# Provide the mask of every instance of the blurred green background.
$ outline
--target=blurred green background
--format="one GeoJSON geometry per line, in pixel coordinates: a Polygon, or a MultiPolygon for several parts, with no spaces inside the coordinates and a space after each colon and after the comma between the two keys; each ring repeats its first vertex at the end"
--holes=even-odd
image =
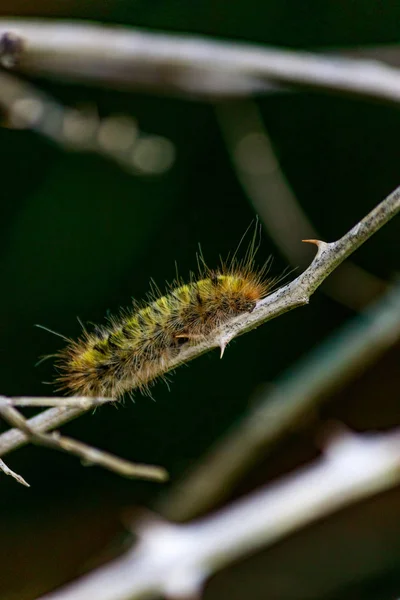
{"type": "MultiPolygon", "coordinates": [[[[234,249],[255,214],[236,177],[211,103],[40,80],[35,83],[67,106],[96,105],[100,115],[122,114],[134,117],[143,131],[168,138],[175,147],[175,163],[160,176],[133,176],[99,156],[66,152],[30,131],[0,128],[1,199],[0,312],[0,392],[5,395],[46,395],[55,393],[46,383],[55,377],[51,360],[34,367],[39,358],[62,348],[63,340],[34,327],[36,322],[72,338],[80,334],[78,319],[101,324],[108,311],[112,313],[147,294],[151,276],[161,287],[175,276],[175,260],[184,278],[195,265],[199,242],[210,266],[234,249]]],[[[65,433],[135,461],[160,464],[170,471],[172,483],[225,431],[249,409],[260,386],[273,382],[281,372],[355,314],[318,291],[308,307],[296,310],[231,343],[221,362],[216,351],[204,356],[172,374],[170,388],[160,381],[151,389],[155,402],[138,394],[118,407],[106,406],[63,427],[65,433]]],[[[29,446],[7,456],[6,462],[30,482],[29,490],[1,476],[0,525],[8,544],[1,563],[9,565],[0,576],[1,599],[30,598],[74,575],[92,555],[120,539],[119,513],[122,506],[152,505],[164,486],[127,481],[98,468],[84,469],[76,458],[29,446]]],[[[325,240],[337,239],[399,183],[400,112],[395,108],[320,94],[299,94],[260,96],[257,103],[285,173],[302,206],[325,240]]],[[[85,19],[297,48],[332,48],[398,43],[400,8],[399,2],[346,1],[196,1],[116,1],[54,2],[2,1],[1,15],[47,16],[85,19]]],[[[358,251],[353,261],[383,279],[391,279],[399,267],[399,225],[393,221],[358,251]]],[[[276,595],[269,595],[261,583],[251,596],[239,595],[229,582],[211,597],[328,598],[347,597],[338,583],[311,593],[307,588],[310,576],[303,573],[291,583],[277,588],[276,595]]],[[[395,575],[400,563],[400,545],[396,556],[384,561],[372,581],[362,575],[351,598],[389,598],[400,581],[395,575]]],[[[379,382],[373,378],[363,393],[370,427],[395,425],[400,415],[379,396],[379,382]]],[[[279,275],[288,263],[265,233],[256,259],[260,265],[273,254],[272,274],[279,275]]],[[[282,471],[312,455],[312,443],[305,441],[282,462],[282,471]]],[[[263,481],[281,467],[264,467],[252,483],[263,481]]],[[[364,417],[353,411],[348,425],[362,427],[364,417]]],[[[346,421],[343,399],[331,412],[346,421]]],[[[397,362],[384,376],[398,384],[397,362]]],[[[350,404],[359,391],[347,399],[350,404]]]]}

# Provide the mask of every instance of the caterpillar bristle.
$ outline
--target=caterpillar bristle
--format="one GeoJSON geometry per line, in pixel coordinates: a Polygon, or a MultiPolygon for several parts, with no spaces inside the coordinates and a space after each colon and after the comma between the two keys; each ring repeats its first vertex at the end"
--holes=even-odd
{"type": "MultiPolygon", "coordinates": [[[[134,301],[131,308],[120,311],[119,315],[108,317],[106,325],[95,326],[90,333],[84,326],[82,336],[76,341],[68,340],[67,346],[57,354],[56,366],[59,373],[56,382],[61,389],[72,395],[119,397],[135,388],[147,393],[151,384],[169,370],[171,359],[176,358],[185,346],[197,344],[226,322],[242,313],[251,312],[259,301],[272,291],[277,281],[266,276],[271,264],[270,259],[262,268],[256,268],[254,259],[258,248],[257,237],[258,227],[242,260],[237,259],[237,250],[229,261],[221,261],[220,268],[212,269],[208,267],[201,252],[197,256],[199,275],[191,274],[187,284],[177,275],[163,296],[156,284],[152,280],[146,302],[141,304],[134,301]]],[[[221,358],[226,346],[221,345],[221,358]]]]}

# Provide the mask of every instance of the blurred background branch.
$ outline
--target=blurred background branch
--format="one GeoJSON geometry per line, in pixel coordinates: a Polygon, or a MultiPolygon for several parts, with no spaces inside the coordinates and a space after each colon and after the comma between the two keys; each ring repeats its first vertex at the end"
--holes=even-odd
{"type": "Polygon", "coordinates": [[[3,13],[29,15],[24,19],[0,17],[0,158],[2,166],[2,235],[0,317],[0,379],[5,397],[0,397],[0,409],[18,419],[0,425],[0,455],[33,441],[89,454],[104,447],[103,459],[113,453],[166,467],[177,487],[123,479],[100,469],[85,470],[64,454],[29,447],[12,456],[12,471],[0,458],[1,492],[0,596],[4,600],[31,600],[53,589],[91,570],[96,591],[115,597],[119,587],[152,590],[156,586],[167,594],[195,595],[210,572],[204,599],[265,600],[308,598],[323,600],[380,600],[398,597],[400,581],[398,433],[381,434],[399,426],[399,368],[398,284],[389,287],[399,269],[398,220],[386,227],[358,252],[355,263],[337,264],[398,210],[399,191],[334,245],[318,241],[335,239],[398,184],[400,61],[397,26],[400,8],[395,2],[384,11],[378,3],[303,3],[277,0],[224,3],[207,0],[197,3],[111,1],[50,3],[6,0],[3,13]],[[157,405],[138,396],[118,412],[113,405],[91,412],[103,399],[43,399],[43,381],[54,378],[49,362],[33,370],[38,355],[59,351],[60,340],[43,338],[31,325],[39,321],[74,338],[80,331],[73,315],[96,321],[146,293],[150,276],[159,282],[172,279],[175,258],[182,274],[193,270],[199,240],[211,265],[234,248],[256,211],[263,221],[257,265],[274,254],[273,277],[286,267],[282,255],[305,273],[260,305],[249,320],[234,322],[206,343],[179,356],[185,362],[291,308],[303,305],[330,270],[334,270],[309,310],[295,311],[233,344],[222,363],[213,353],[177,372],[172,390],[161,384],[153,388],[157,405]],[[331,451],[340,470],[326,495],[326,517],[305,528],[298,518],[312,519],[318,494],[298,478],[300,488],[287,489],[293,520],[284,513],[282,486],[320,466],[322,480],[332,466],[331,451]],[[166,519],[184,520],[206,512],[202,520],[180,526],[153,517],[139,523],[139,543],[134,549],[120,517],[153,505],[166,519]],[[380,436],[340,436],[316,464],[319,433],[332,418],[356,432],[381,430],[380,436]],[[261,487],[262,507],[238,513],[242,523],[219,529],[221,520],[256,497],[261,487]],[[365,500],[337,513],[335,506],[362,478],[365,500]],[[29,494],[11,479],[22,472],[32,485],[29,494]],[[192,567],[204,546],[205,573],[192,567]],[[299,240],[313,239],[319,250],[309,270],[313,248],[299,240]],[[73,419],[63,435],[45,433],[73,419]],[[377,474],[390,456],[397,466],[377,474]],[[278,489],[275,513],[269,492],[278,489]],[[41,405],[53,408],[33,416],[41,405]],[[201,524],[211,535],[197,535],[201,524]],[[206,514],[223,504],[218,515],[206,514]],[[56,17],[32,19],[32,14],[56,17]],[[387,485],[386,494],[373,493],[387,485]]]}
{"type": "MultiPolygon", "coordinates": [[[[397,105],[400,101],[400,70],[373,60],[354,59],[264,47],[237,42],[216,41],[195,36],[147,32],[130,28],[81,22],[32,19],[2,19],[0,21],[0,37],[18,36],[21,40],[17,65],[18,70],[27,74],[65,78],[71,81],[82,81],[122,88],[143,88],[154,91],[172,91],[189,95],[215,98],[240,96],[271,90],[271,84],[293,86],[298,89],[328,91],[397,105]]],[[[9,52],[4,52],[3,65],[10,65],[9,52]]]]}
{"type": "Polygon", "coordinates": [[[339,389],[366,369],[400,339],[400,283],[396,283],[374,306],[354,318],[338,332],[319,345],[292,368],[285,372],[270,390],[258,393],[255,407],[202,458],[199,464],[164,496],[158,508],[162,514],[173,520],[188,520],[213,508],[228,497],[244,475],[260,460],[264,460],[273,447],[285,436],[304,425],[307,420],[312,420],[321,405],[334,391],[339,389]]]}
{"type": "MultiPolygon", "coordinates": [[[[216,105],[217,116],[236,175],[250,201],[269,235],[285,257],[295,267],[305,268],[309,260],[309,253],[306,247],[297,243],[300,238],[322,239],[320,235],[312,224],[294,193],[282,170],[256,103],[249,98],[240,102],[220,103],[216,105]]],[[[335,300],[355,310],[359,310],[381,294],[387,284],[351,261],[345,261],[320,288],[335,300]]],[[[325,201],[321,197],[321,205],[325,201]]]]}
{"type": "Polygon", "coordinates": [[[4,111],[7,127],[19,129],[30,129],[58,144],[67,151],[88,152],[98,154],[116,163],[125,170],[137,175],[154,175],[162,173],[170,167],[174,159],[174,147],[170,141],[160,136],[147,135],[139,131],[138,126],[134,119],[125,115],[112,115],[101,120],[94,107],[79,110],[61,105],[48,95],[15,76],[2,70],[0,74],[0,105],[4,111]]]}
{"type": "Polygon", "coordinates": [[[206,579],[213,573],[241,557],[273,543],[311,522],[351,504],[394,486],[400,481],[400,431],[382,435],[367,435],[359,436],[338,430],[331,438],[322,456],[318,461],[271,485],[257,491],[215,514],[186,525],[176,525],[156,519],[132,524],[139,537],[138,545],[109,564],[62,589],[42,596],[41,600],[131,600],[163,596],[169,598],[196,598],[201,591],[206,579]]]}

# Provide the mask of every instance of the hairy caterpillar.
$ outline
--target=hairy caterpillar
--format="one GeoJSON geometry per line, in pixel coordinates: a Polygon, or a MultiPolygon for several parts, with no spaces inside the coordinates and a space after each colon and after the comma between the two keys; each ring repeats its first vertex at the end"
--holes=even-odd
{"type": "Polygon", "coordinates": [[[132,308],[124,311],[117,317],[111,317],[106,325],[94,327],[92,332],[84,331],[82,337],[76,341],[68,340],[68,345],[56,355],[56,365],[59,375],[56,381],[62,389],[73,395],[119,397],[136,387],[143,391],[158,377],[167,371],[169,361],[178,355],[186,344],[195,344],[204,339],[221,325],[239,314],[252,311],[259,300],[268,294],[276,281],[265,277],[268,263],[260,269],[255,268],[254,257],[256,250],[254,237],[243,261],[238,261],[235,256],[215,270],[208,268],[201,256],[199,262],[199,275],[197,279],[192,275],[189,283],[183,283],[178,277],[163,296],[156,288],[149,295],[147,303],[140,305],[134,302],[132,308]]]}

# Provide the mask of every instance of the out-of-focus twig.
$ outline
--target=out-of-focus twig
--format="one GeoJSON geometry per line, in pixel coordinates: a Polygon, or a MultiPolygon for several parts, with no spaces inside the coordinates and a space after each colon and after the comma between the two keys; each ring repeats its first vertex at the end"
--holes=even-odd
{"type": "MultiPolygon", "coordinates": [[[[311,296],[332,271],[400,211],[400,187],[398,187],[340,239],[332,243],[310,240],[318,246],[318,252],[309,267],[297,278],[262,300],[251,313],[243,314],[224,324],[204,340],[193,346],[182,346],[179,354],[160,367],[159,376],[217,347],[223,350],[231,340],[290,310],[308,304],[311,296]]],[[[48,431],[86,412],[79,407],[56,407],[46,411],[27,421],[28,425],[37,432],[48,431]]],[[[0,435],[0,457],[25,443],[29,439],[22,432],[11,430],[0,435]]],[[[126,381],[127,390],[135,388],[138,384],[133,371],[131,379],[126,381]]]]}
{"type": "Polygon", "coordinates": [[[356,317],[338,333],[328,339],[300,361],[295,367],[283,374],[281,380],[275,383],[273,389],[258,399],[256,408],[252,411],[212,448],[196,467],[162,499],[158,507],[161,513],[172,520],[186,520],[206,511],[228,497],[232,489],[238,481],[257,461],[265,458],[273,445],[287,433],[293,430],[335,390],[363,371],[389,348],[400,340],[400,282],[387,292],[375,305],[356,317]]]}
{"type": "Polygon", "coordinates": [[[400,479],[400,431],[391,434],[358,436],[342,432],[334,436],[320,459],[281,480],[258,491],[211,516],[185,525],[177,525],[150,519],[137,527],[140,538],[137,545],[122,556],[67,586],[41,597],[41,600],[135,600],[143,598],[165,597],[178,598],[197,597],[207,577],[241,557],[273,543],[305,525],[348,505],[396,485],[400,479]]]}
{"type": "MultiPolygon", "coordinates": [[[[269,234],[281,251],[293,266],[304,268],[309,260],[309,250],[298,241],[303,238],[321,239],[303,210],[290,185],[282,171],[256,104],[249,99],[238,102],[222,103],[216,105],[217,115],[236,174],[248,198],[253,205],[269,234]]],[[[350,308],[358,310],[377,297],[384,291],[386,284],[377,277],[366,271],[351,261],[347,261],[339,267],[321,287],[322,291],[350,308]]]]}
{"type": "Polygon", "coordinates": [[[170,141],[160,136],[144,134],[140,132],[134,119],[125,115],[112,115],[101,120],[94,109],[80,110],[64,106],[32,85],[3,70],[0,73],[0,105],[5,113],[7,126],[22,129],[30,129],[51,140],[64,149],[71,151],[95,153],[115,162],[123,168],[135,174],[149,175],[162,173],[170,167],[174,159],[174,148],[170,141]]]}
{"type": "MultiPolygon", "coordinates": [[[[272,86],[292,86],[298,89],[329,91],[392,104],[400,104],[400,71],[375,60],[350,59],[253,45],[239,42],[216,41],[194,36],[143,31],[126,27],[95,24],[86,22],[3,18],[0,22],[0,37],[17,36],[21,41],[16,68],[28,74],[41,75],[119,87],[143,87],[161,92],[170,91],[196,97],[236,97],[270,90],[272,86]]],[[[10,52],[4,56],[6,64],[10,61],[10,52]]]]}
{"type": "Polygon", "coordinates": [[[10,406],[0,406],[0,416],[12,426],[17,428],[23,432],[32,443],[73,454],[82,459],[86,465],[96,465],[105,468],[125,477],[147,479],[155,481],[164,481],[168,479],[168,473],[161,467],[153,466],[134,463],[88,445],[68,437],[62,436],[55,432],[49,434],[37,433],[29,424],[19,411],[10,406]]]}

